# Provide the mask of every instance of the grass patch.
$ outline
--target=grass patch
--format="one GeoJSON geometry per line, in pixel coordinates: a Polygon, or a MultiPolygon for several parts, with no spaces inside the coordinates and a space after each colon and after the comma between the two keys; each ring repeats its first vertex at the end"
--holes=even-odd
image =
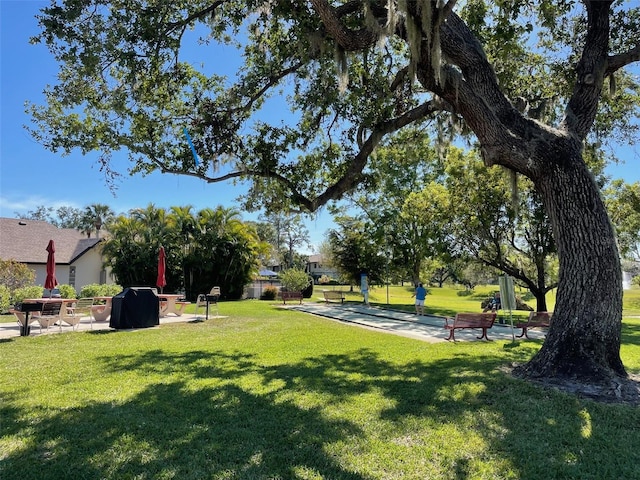
{"type": "MultiPolygon", "coordinates": [[[[269,302],[247,301],[220,304],[221,313],[229,317],[199,323],[165,324],[161,328],[136,331],[86,332],[13,338],[0,344],[4,360],[0,365],[0,478],[9,479],[125,478],[184,479],[458,479],[636,478],[640,455],[640,411],[634,407],[601,405],[542,389],[506,375],[500,368],[507,363],[526,361],[539,348],[540,342],[467,342],[431,344],[342,324],[279,308],[269,302]]],[[[625,329],[623,358],[629,370],[640,371],[640,339],[625,329]]]]}

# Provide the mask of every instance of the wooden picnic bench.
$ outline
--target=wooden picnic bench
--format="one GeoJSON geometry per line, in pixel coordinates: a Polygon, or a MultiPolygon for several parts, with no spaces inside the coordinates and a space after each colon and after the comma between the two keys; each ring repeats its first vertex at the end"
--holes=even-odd
{"type": "Polygon", "coordinates": [[[340,301],[340,303],[344,303],[345,297],[345,296],[344,292],[336,290],[323,290],[324,299],[327,304],[331,301],[340,301]]]}
{"type": "Polygon", "coordinates": [[[283,301],[283,305],[284,303],[285,305],[287,300],[298,300],[301,305],[302,303],[303,296],[301,292],[281,291],[280,292],[280,296],[283,301]]]}
{"type": "Polygon", "coordinates": [[[187,301],[175,301],[176,305],[178,308],[178,312],[179,310],[182,314],[184,311],[184,309],[186,306],[191,304],[191,302],[187,301]]]}
{"type": "Polygon", "coordinates": [[[519,322],[514,325],[517,328],[521,328],[522,330],[521,334],[516,337],[520,338],[524,336],[524,337],[529,339],[528,334],[528,329],[533,328],[548,328],[550,325],[552,314],[552,312],[530,312],[528,319],[524,322],[519,322]]]}
{"type": "Polygon", "coordinates": [[[455,341],[455,330],[468,328],[473,329],[482,329],[482,335],[475,338],[489,340],[487,336],[487,330],[493,326],[496,318],[496,312],[484,312],[482,313],[457,313],[455,318],[445,318],[445,323],[444,328],[449,330],[449,337],[445,340],[451,340],[455,341]]]}

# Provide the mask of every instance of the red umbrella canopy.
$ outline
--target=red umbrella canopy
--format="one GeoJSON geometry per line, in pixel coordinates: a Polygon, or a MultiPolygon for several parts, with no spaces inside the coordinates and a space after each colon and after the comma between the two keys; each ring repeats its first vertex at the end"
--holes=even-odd
{"type": "Polygon", "coordinates": [[[156,284],[161,290],[166,285],[165,270],[165,250],[162,245],[159,250],[158,261],[158,274],[156,284]]]}
{"type": "Polygon", "coordinates": [[[58,283],[55,274],[55,245],[53,240],[50,240],[46,249],[48,253],[46,268],[46,277],[44,287],[50,290],[54,289],[58,283]]]}

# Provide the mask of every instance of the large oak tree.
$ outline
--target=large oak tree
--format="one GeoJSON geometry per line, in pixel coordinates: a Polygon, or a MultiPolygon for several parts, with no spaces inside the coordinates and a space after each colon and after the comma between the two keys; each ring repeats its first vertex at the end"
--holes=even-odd
{"type": "Polygon", "coordinates": [[[295,203],[312,212],[367,179],[366,162],[382,138],[410,124],[431,119],[446,134],[445,117],[473,132],[486,164],[504,166],[532,180],[551,219],[560,262],[559,285],[553,325],[541,349],[521,372],[530,377],[577,377],[584,382],[618,380],[627,376],[620,358],[622,298],[620,263],[614,233],[594,179],[583,159],[583,148],[597,119],[601,139],[615,132],[628,116],[634,94],[622,69],[640,59],[638,7],[632,2],[551,0],[467,1],[360,0],[348,1],[312,0],[159,0],[154,1],[56,0],[39,17],[43,32],[35,41],[45,41],[60,63],[59,83],[47,89],[46,105],[32,107],[36,137],[52,150],[99,150],[106,173],[112,152],[125,148],[134,163],[133,173],[157,170],[196,176],[209,182],[253,178],[249,200],[262,196],[261,205],[274,210],[295,203]],[[234,62],[233,54],[215,47],[216,43],[239,49],[244,57],[236,76],[221,77],[222,67],[234,62]],[[603,85],[616,74],[618,96],[603,102],[603,85]],[[193,157],[182,130],[187,127],[200,160],[193,157]],[[197,57],[183,46],[194,46],[198,35],[204,37],[197,57]],[[264,107],[283,114],[273,122],[260,111],[264,107]],[[285,114],[284,103],[293,111],[285,114]]]}

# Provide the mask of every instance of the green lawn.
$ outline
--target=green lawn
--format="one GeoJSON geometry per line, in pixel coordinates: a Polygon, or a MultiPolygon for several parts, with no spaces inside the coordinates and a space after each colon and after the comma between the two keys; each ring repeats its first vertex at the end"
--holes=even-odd
{"type": "MultiPolygon", "coordinates": [[[[481,301],[491,296],[495,291],[499,291],[498,286],[478,286],[470,293],[462,288],[446,287],[442,288],[430,287],[425,309],[427,313],[444,316],[454,316],[456,312],[469,311],[467,312],[481,311],[481,301]]],[[[411,296],[414,290],[412,286],[389,286],[389,305],[393,308],[397,308],[414,311],[413,305],[414,301],[411,296]]],[[[640,287],[635,286],[630,290],[624,291],[623,302],[623,316],[640,316],[640,287]]],[[[382,306],[387,306],[387,288],[383,286],[376,286],[370,292],[370,302],[382,306]]],[[[556,299],[554,290],[547,294],[547,308],[552,312],[556,299]]],[[[347,295],[348,300],[362,302],[362,295],[356,291],[347,295]]],[[[535,299],[527,299],[526,303],[535,310],[536,306],[535,299]]],[[[514,316],[527,316],[528,312],[513,311],[514,316]]],[[[516,294],[524,297],[525,291],[516,289],[516,294]]],[[[499,315],[506,315],[505,311],[499,311],[499,315]]],[[[322,287],[316,286],[317,292],[321,291],[322,287]]],[[[313,297],[322,297],[321,292],[313,297]]]]}
{"type": "MultiPolygon", "coordinates": [[[[465,342],[433,344],[372,331],[278,308],[273,302],[247,301],[220,303],[220,313],[229,317],[198,323],[167,324],[158,329],[113,332],[101,331],[12,338],[0,344],[0,477],[4,479],[418,479],[573,479],[638,478],[640,459],[640,409],[623,405],[607,406],[542,389],[511,377],[501,367],[526,360],[539,348],[540,342],[465,342]]],[[[629,372],[640,372],[640,321],[625,318],[622,355],[629,372]]],[[[434,290],[431,308],[454,308],[437,305],[434,290]]]]}

